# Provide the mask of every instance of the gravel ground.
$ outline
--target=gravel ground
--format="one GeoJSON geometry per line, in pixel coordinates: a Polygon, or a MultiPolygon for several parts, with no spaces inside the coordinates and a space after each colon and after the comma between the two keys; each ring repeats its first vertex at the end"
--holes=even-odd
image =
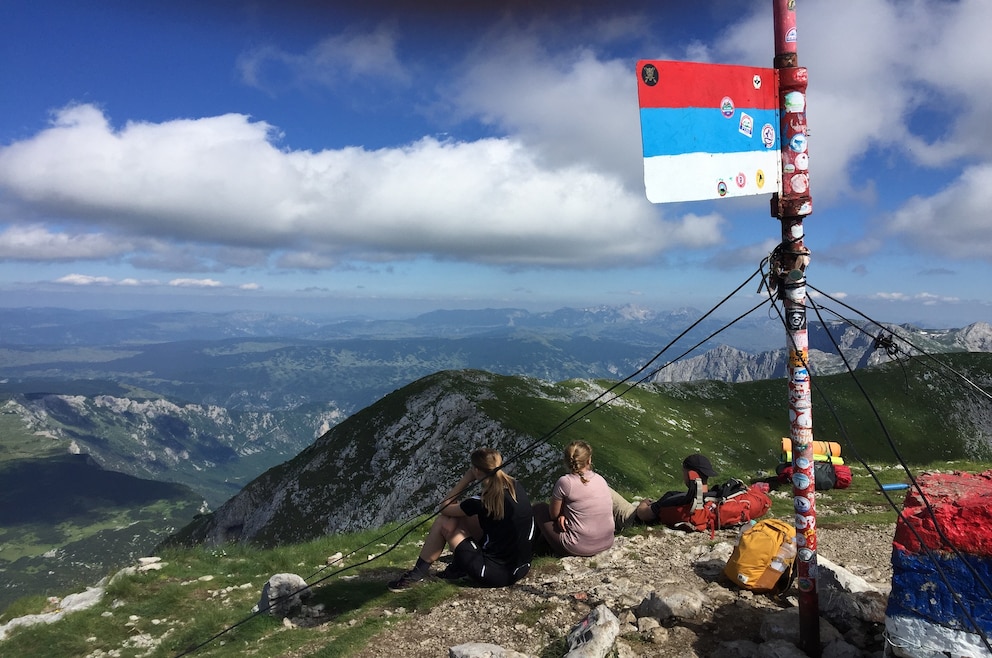
{"type": "MultiPolygon", "coordinates": [[[[492,643],[527,656],[563,656],[563,637],[597,605],[606,604],[621,621],[623,630],[615,648],[619,657],[647,656],[680,658],[728,654],[723,643],[739,640],[761,641],[758,631],[766,614],[798,606],[795,589],[778,598],[739,590],[723,576],[722,569],[736,539],[736,530],[719,531],[712,541],[708,533],[688,533],[653,527],[639,535],[617,537],[614,548],[593,558],[567,558],[546,563],[512,588],[490,590],[464,586],[456,598],[443,602],[428,612],[405,616],[403,608],[385,611],[386,616],[396,617],[387,630],[368,645],[359,658],[426,657],[447,656],[449,647],[470,642],[492,643]],[[647,596],[658,591],[679,591],[694,601],[692,614],[663,621],[661,625],[643,623],[638,631],[632,610],[647,596]]],[[[818,554],[843,567],[887,593],[891,579],[891,545],[895,525],[818,530],[818,554]]],[[[877,625],[859,629],[863,656],[880,656],[883,642],[877,625]]]]}

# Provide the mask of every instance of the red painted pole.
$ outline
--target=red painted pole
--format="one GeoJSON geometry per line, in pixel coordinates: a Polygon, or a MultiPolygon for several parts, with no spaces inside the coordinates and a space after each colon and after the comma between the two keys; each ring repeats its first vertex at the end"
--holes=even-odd
{"type": "Polygon", "coordinates": [[[775,43],[774,67],[779,75],[780,130],[781,144],[781,193],[772,197],[772,214],[781,221],[781,243],[772,256],[770,267],[785,313],[787,338],[790,433],[793,461],[793,490],[797,539],[797,584],[799,591],[800,649],[813,658],[821,657],[818,598],[816,581],[817,553],[815,491],[810,373],[808,367],[808,336],[805,304],[806,294],[806,270],[811,254],[804,244],[803,218],[813,212],[809,187],[809,163],[807,149],[806,102],[807,70],[798,66],[795,0],[773,0],[775,43]]]}

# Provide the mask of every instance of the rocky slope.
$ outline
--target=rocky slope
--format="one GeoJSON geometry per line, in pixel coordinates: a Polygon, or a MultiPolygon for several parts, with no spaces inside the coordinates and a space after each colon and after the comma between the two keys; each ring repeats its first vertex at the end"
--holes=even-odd
{"type": "MultiPolygon", "coordinates": [[[[592,558],[566,558],[536,571],[515,587],[493,590],[464,587],[456,598],[442,603],[426,613],[408,616],[398,607],[384,613],[398,620],[359,653],[356,658],[431,657],[447,655],[450,647],[472,642],[491,643],[526,656],[563,656],[562,637],[592,609],[603,603],[621,620],[621,634],[614,647],[618,657],[689,658],[719,656],[745,658],[805,656],[798,649],[798,602],[793,589],[780,598],[738,590],[722,574],[722,568],[731,552],[736,531],[719,531],[713,542],[708,535],[653,528],[640,535],[618,537],[613,549],[592,558]]],[[[864,592],[840,594],[825,577],[820,587],[821,645],[833,645],[824,655],[881,658],[883,649],[882,623],[891,574],[890,555],[894,526],[869,526],[856,529],[819,529],[819,554],[864,581],[864,592]]]]}
{"type": "MultiPolygon", "coordinates": [[[[239,541],[268,545],[307,540],[325,534],[379,526],[390,521],[409,518],[433,507],[466,468],[471,450],[484,444],[499,449],[506,458],[524,452],[507,471],[526,474],[527,482],[549,482],[558,469],[559,454],[548,445],[500,423],[480,408],[494,396],[490,389],[499,378],[476,370],[430,376],[350,418],[344,431],[329,431],[293,460],[258,477],[202,523],[189,528],[186,538],[211,544],[239,541]]],[[[537,382],[513,378],[514,385],[532,387],[531,395],[544,395],[537,382]]]]}

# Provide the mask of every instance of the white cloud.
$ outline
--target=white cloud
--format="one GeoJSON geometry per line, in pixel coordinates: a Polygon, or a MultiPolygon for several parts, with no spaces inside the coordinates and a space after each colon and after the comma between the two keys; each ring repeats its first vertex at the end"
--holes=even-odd
{"type": "Polygon", "coordinates": [[[236,247],[292,250],[302,246],[317,254],[367,253],[399,259],[422,255],[508,265],[591,265],[642,259],[664,249],[685,244],[700,244],[700,231],[680,222],[660,222],[640,191],[630,192],[614,177],[577,164],[550,166],[518,140],[505,138],[463,142],[423,138],[403,148],[369,151],[358,147],[316,152],[279,150],[273,142],[273,127],[238,114],[155,123],[130,122],[116,131],[98,108],[83,104],[59,111],[51,128],[0,150],[0,185],[23,202],[90,230],[95,225],[122,235],[147,236],[236,247]]]}
{"type": "MultiPolygon", "coordinates": [[[[516,267],[590,267],[647,262],[668,251],[723,245],[729,222],[714,214],[670,219],[644,199],[633,60],[604,56],[595,49],[607,40],[642,39],[646,28],[628,16],[602,23],[604,35],[580,39],[564,52],[535,30],[502,23],[456,64],[433,108],[451,121],[483,122],[495,136],[474,141],[425,137],[396,148],[304,151],[285,148],[278,128],[240,113],[153,123],[132,120],[117,128],[97,106],[78,105],[60,110],[47,130],[0,148],[1,257],[28,260],[118,259],[139,267],[208,273],[234,266],[322,270],[350,263],[424,257],[516,267]],[[52,227],[23,224],[27,217],[50,216],[52,227]]],[[[813,195],[818,209],[842,198],[877,203],[888,168],[873,164],[896,161],[942,168],[946,179],[967,158],[978,161],[951,189],[917,198],[890,216],[884,235],[851,236],[853,249],[864,258],[879,251],[892,234],[949,257],[990,258],[992,237],[980,221],[988,200],[991,132],[983,110],[992,102],[992,68],[962,63],[984,61],[992,45],[980,32],[992,21],[992,3],[979,1],[810,0],[798,7],[800,63],[808,67],[813,195]],[[921,130],[923,110],[947,124],[941,131],[921,130]],[[960,232],[967,233],[967,249],[960,249],[960,232]]],[[[398,23],[366,33],[339,33],[294,52],[268,45],[243,56],[239,64],[244,81],[262,88],[386,83],[406,89],[418,64],[399,54],[405,25],[398,23]]],[[[762,2],[711,43],[682,45],[695,59],[772,66],[771,9],[762,2]]],[[[768,246],[749,239],[751,246],[721,255],[721,260],[756,259],[768,246]]],[[[648,56],[673,49],[656,39],[648,56]]],[[[421,88],[422,98],[433,91],[433,82],[421,88]]]]}
{"type": "Polygon", "coordinates": [[[890,292],[879,292],[869,296],[870,299],[892,302],[909,302],[926,305],[934,305],[944,303],[955,303],[960,301],[958,297],[939,295],[923,291],[916,293],[890,292]]]}
{"type": "MultiPolygon", "coordinates": [[[[987,110],[992,103],[992,68],[983,64],[992,56],[992,41],[985,35],[992,20],[992,3],[979,0],[943,2],[876,0],[816,0],[800,4],[797,10],[799,63],[809,69],[808,110],[813,207],[828,208],[842,198],[877,205],[881,188],[891,189],[903,172],[919,166],[933,171],[932,183],[961,176],[942,191],[913,198],[889,221],[865,227],[885,232],[860,238],[844,248],[865,255],[881,250],[894,232],[907,238],[918,249],[957,259],[992,259],[992,232],[981,218],[989,205],[990,161],[992,130],[987,110]]],[[[770,65],[771,10],[763,2],[754,14],[732,28],[717,48],[719,59],[770,65]]]]}
{"type": "Polygon", "coordinates": [[[819,299],[820,298],[827,298],[827,297],[839,300],[844,300],[849,296],[848,293],[844,292],[821,293],[815,290],[810,290],[808,294],[810,297],[819,299]]]}
{"type": "MultiPolygon", "coordinates": [[[[966,65],[970,61],[982,61],[992,54],[992,44],[982,35],[992,19],[992,4],[969,0],[958,2],[893,2],[889,0],[823,0],[802,4],[797,13],[799,61],[810,70],[809,111],[811,162],[826,194],[831,189],[857,183],[846,179],[852,160],[865,156],[885,157],[871,151],[886,147],[897,149],[904,158],[935,166],[968,153],[987,153],[975,142],[973,130],[959,130],[962,125],[980,124],[986,137],[992,130],[985,119],[985,108],[992,99],[992,74],[987,67],[966,65]],[[938,111],[952,137],[943,141],[928,140],[910,122],[920,109],[938,111]],[[836,39],[843,33],[843,45],[836,39]]],[[[723,54],[754,64],[772,64],[768,50],[770,15],[763,9],[736,27],[722,44],[723,54]]],[[[944,133],[927,124],[927,133],[944,133]]]]}
{"type": "Polygon", "coordinates": [[[129,241],[122,241],[100,233],[69,233],[53,231],[41,225],[18,225],[8,227],[0,233],[0,259],[27,261],[39,260],[62,261],[112,258],[126,253],[135,246],[129,241]]]}
{"type": "Polygon", "coordinates": [[[579,163],[593,164],[601,171],[620,176],[629,188],[643,194],[643,170],[635,73],[631,62],[618,60],[601,61],[593,51],[584,49],[553,53],[543,46],[538,35],[514,33],[494,36],[486,44],[485,54],[473,53],[467,56],[464,71],[443,93],[451,97],[458,113],[478,119],[516,137],[539,154],[542,159],[557,166],[579,163]]]}
{"type": "Polygon", "coordinates": [[[114,280],[108,277],[102,277],[79,274],[70,274],[56,279],[56,282],[70,285],[79,286],[104,285],[111,285],[115,283],[114,280]]]}
{"type": "Polygon", "coordinates": [[[210,279],[177,278],[169,281],[168,285],[176,287],[199,288],[217,288],[222,286],[222,283],[218,281],[210,279]]]}
{"type": "Polygon", "coordinates": [[[992,162],[968,168],[959,179],[946,189],[928,198],[913,197],[887,221],[887,227],[890,232],[919,248],[933,251],[950,259],[979,259],[992,262],[992,224],[988,219],[989,210],[992,206],[992,162]]]}

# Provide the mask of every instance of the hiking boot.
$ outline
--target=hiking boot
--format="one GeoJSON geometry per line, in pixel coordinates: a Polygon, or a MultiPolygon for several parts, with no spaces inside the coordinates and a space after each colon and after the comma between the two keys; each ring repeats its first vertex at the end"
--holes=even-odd
{"type": "Polygon", "coordinates": [[[467,578],[469,574],[466,570],[454,563],[450,563],[444,570],[437,574],[438,578],[449,581],[454,581],[467,578]]]}
{"type": "Polygon", "coordinates": [[[405,573],[399,578],[387,583],[387,587],[390,591],[397,592],[401,592],[408,589],[425,578],[425,574],[410,570],[405,573]]]}

